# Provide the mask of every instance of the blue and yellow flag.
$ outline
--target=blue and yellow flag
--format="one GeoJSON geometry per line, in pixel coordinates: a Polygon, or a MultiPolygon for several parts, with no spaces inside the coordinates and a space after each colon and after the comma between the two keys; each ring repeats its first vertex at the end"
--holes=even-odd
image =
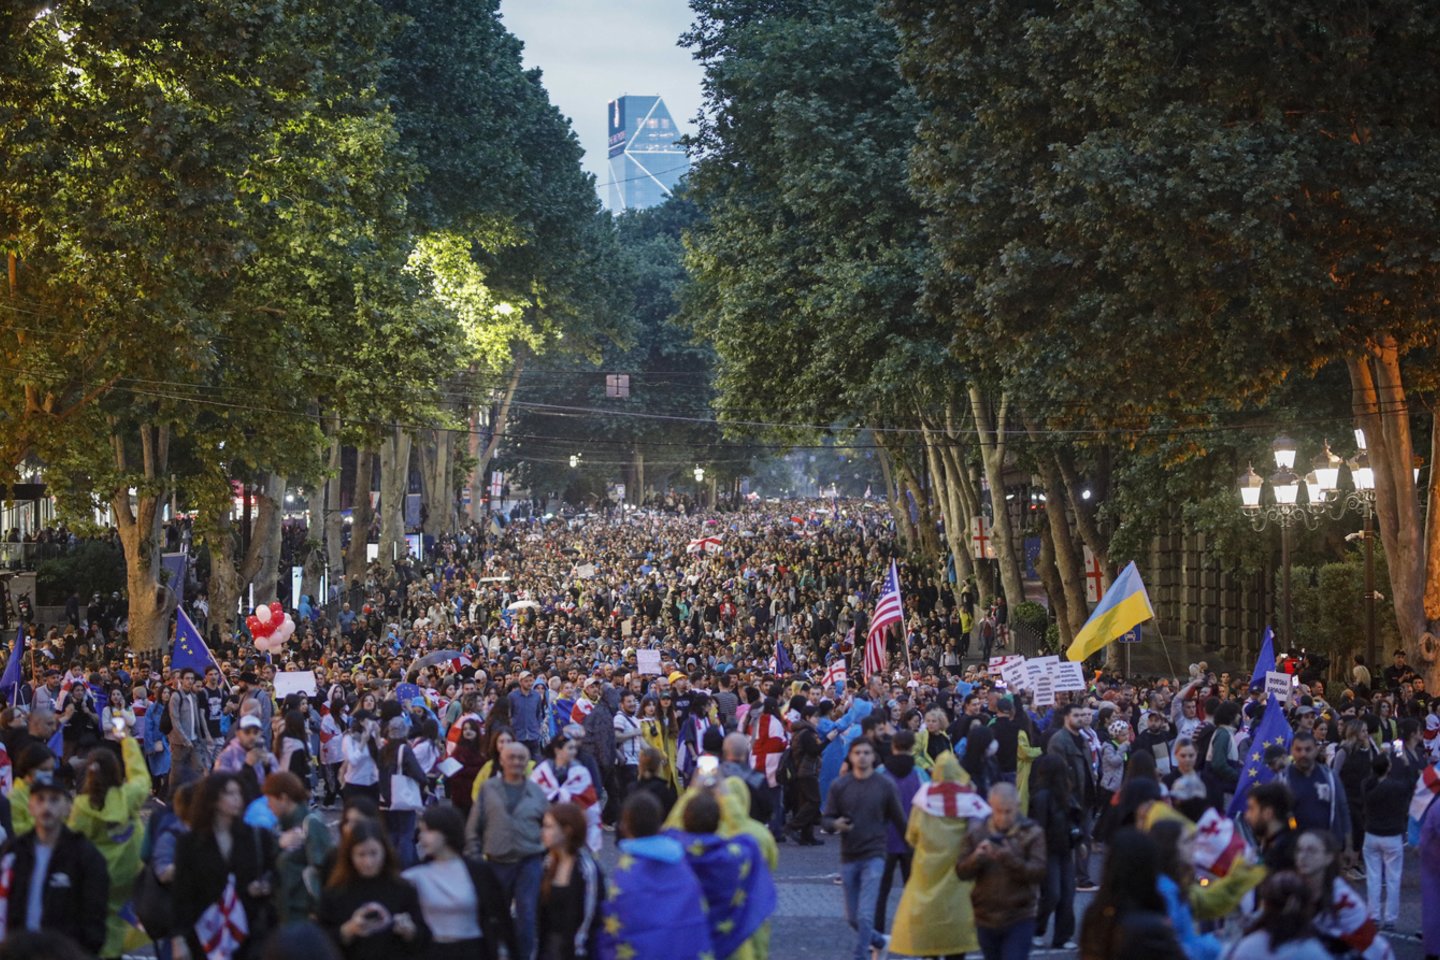
{"type": "Polygon", "coordinates": [[[718,960],[711,943],[706,904],[699,883],[687,862],[681,845],[670,836],[656,836],[621,840],[616,868],[606,876],[606,897],[601,906],[601,928],[597,935],[596,956],[601,960],[718,960]]]}
{"type": "Polygon", "coordinates": [[[1066,652],[1066,659],[1077,662],[1084,660],[1139,624],[1155,616],[1136,565],[1132,560],[1112,583],[1091,615],[1083,626],[1066,652]]]}
{"type": "Polygon", "coordinates": [[[709,928],[716,958],[729,957],[769,919],[777,904],[777,892],[768,866],[755,839],[743,834],[726,838],[715,834],[692,834],[672,830],[668,835],[674,837],[684,848],[687,861],[700,883],[708,908],[709,928]]]}

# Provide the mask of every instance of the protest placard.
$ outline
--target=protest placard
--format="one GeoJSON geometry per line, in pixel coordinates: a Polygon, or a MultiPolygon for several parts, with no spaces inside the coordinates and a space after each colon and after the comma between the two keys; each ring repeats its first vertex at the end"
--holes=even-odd
{"type": "Polygon", "coordinates": [[[1292,689],[1292,682],[1291,675],[1281,671],[1267,671],[1265,675],[1265,685],[1267,694],[1274,694],[1281,706],[1287,705],[1292,689]]]}
{"type": "Polygon", "coordinates": [[[1057,692],[1083,692],[1086,688],[1083,665],[1077,662],[1059,662],[1054,669],[1055,680],[1053,689],[1057,692]]]}
{"type": "Polygon", "coordinates": [[[1002,669],[1002,679],[1008,688],[1014,690],[1029,688],[1028,677],[1026,667],[1026,662],[1023,657],[1018,660],[1005,664],[1002,669]]]}
{"type": "Polygon", "coordinates": [[[661,654],[659,650],[647,649],[636,650],[637,670],[639,674],[661,675],[661,654]]]}
{"type": "Polygon", "coordinates": [[[309,696],[317,695],[317,684],[313,671],[282,671],[275,674],[274,681],[274,692],[277,700],[282,700],[291,693],[300,693],[309,696]]]}

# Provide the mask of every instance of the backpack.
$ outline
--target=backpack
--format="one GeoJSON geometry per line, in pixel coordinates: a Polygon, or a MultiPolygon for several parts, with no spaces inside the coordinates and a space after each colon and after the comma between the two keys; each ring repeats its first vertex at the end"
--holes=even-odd
{"type": "Polygon", "coordinates": [[[778,787],[788,787],[793,783],[798,765],[798,755],[793,751],[793,744],[787,746],[780,755],[775,775],[775,782],[778,787]]]}

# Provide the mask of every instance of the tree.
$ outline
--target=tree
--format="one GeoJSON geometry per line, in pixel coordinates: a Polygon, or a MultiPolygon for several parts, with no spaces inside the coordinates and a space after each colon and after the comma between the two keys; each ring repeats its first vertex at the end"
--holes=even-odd
{"type": "Polygon", "coordinates": [[[973,344],[1003,346],[1009,367],[1044,387],[1048,417],[1142,433],[1151,417],[1166,417],[1177,430],[1269,399],[1279,385],[1337,363],[1348,371],[1355,421],[1371,434],[1380,532],[1389,557],[1391,590],[1402,637],[1434,674],[1440,602],[1440,516],[1422,517],[1412,478],[1413,382],[1428,383],[1423,358],[1436,341],[1436,279],[1429,212],[1440,195],[1440,174],[1422,160],[1437,147],[1437,123],[1425,94],[1440,67],[1431,55],[1439,26],[1410,4],[1388,3],[1359,10],[1308,3],[1127,4],[1105,0],[1055,7],[1016,1],[975,9],[892,0],[885,7],[902,32],[902,67],[927,107],[911,172],[919,196],[940,212],[928,223],[940,270],[927,277],[927,302],[962,327],[973,344]],[[1103,357],[1105,376],[1095,376],[1095,357],[1103,357]]]}

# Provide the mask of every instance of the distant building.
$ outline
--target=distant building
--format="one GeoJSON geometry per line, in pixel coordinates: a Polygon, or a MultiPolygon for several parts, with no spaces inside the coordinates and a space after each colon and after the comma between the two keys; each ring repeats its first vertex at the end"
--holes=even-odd
{"type": "Polygon", "coordinates": [[[689,172],[689,161],[678,142],[680,133],[663,100],[657,96],[635,96],[625,95],[609,103],[609,208],[616,213],[659,205],[670,196],[674,187],[689,172]]]}

